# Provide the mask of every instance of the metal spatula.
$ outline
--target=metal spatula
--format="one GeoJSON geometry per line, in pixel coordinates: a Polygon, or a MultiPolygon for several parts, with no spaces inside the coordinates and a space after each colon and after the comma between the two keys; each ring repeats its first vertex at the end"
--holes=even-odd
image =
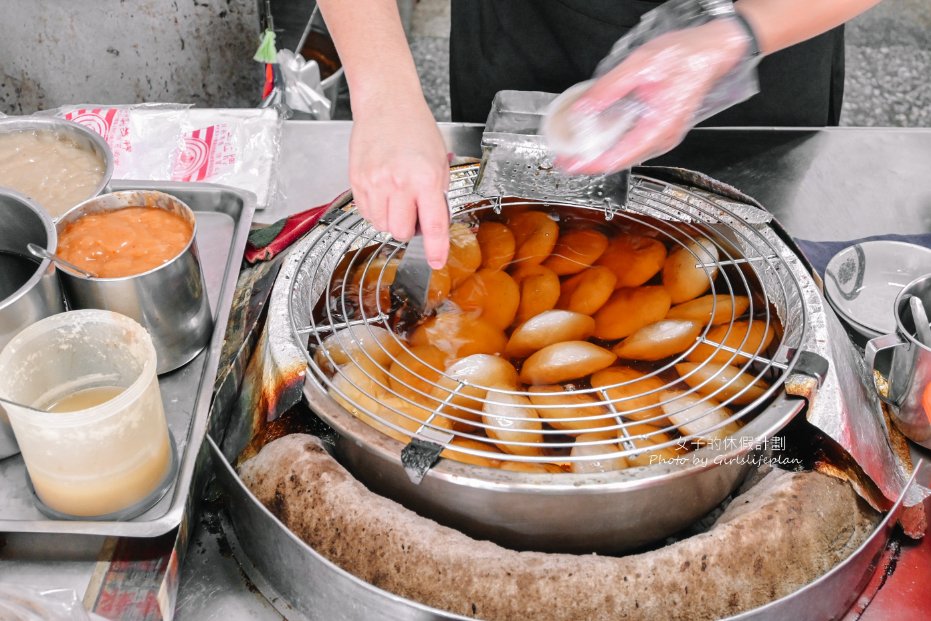
{"type": "MultiPolygon", "coordinates": [[[[416,314],[420,319],[428,309],[428,299],[429,287],[433,271],[427,262],[422,231],[418,224],[414,235],[408,243],[403,256],[398,266],[394,280],[390,287],[392,297],[406,303],[406,310],[416,314]]],[[[451,219],[452,215],[449,205],[449,193],[443,193],[451,219]]]]}
{"type": "Polygon", "coordinates": [[[417,233],[408,243],[397,269],[395,277],[390,287],[392,297],[401,300],[406,301],[408,310],[421,315],[427,310],[427,305],[429,286],[432,275],[432,269],[427,262],[425,252],[423,236],[418,229],[417,233]]]}

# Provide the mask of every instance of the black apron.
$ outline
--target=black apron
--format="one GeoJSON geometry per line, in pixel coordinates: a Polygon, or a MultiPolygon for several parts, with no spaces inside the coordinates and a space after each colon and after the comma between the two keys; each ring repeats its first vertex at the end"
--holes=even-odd
{"type": "MultiPolygon", "coordinates": [[[[529,90],[560,92],[580,81],[590,78],[597,64],[609,51],[614,42],[638,22],[643,13],[657,6],[656,2],[635,0],[452,0],[452,23],[450,43],[450,86],[453,121],[485,122],[495,93],[501,90],[529,90]]],[[[844,56],[843,30],[843,26],[765,58],[759,66],[760,94],[717,115],[702,124],[716,126],[825,126],[838,124],[843,92],[844,56]]]]}

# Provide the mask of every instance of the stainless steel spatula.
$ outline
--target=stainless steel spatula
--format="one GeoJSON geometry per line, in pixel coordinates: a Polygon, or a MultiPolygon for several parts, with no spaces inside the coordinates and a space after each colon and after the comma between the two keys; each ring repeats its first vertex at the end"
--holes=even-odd
{"type": "Polygon", "coordinates": [[[390,287],[392,297],[407,301],[408,309],[418,314],[423,314],[427,309],[428,293],[432,270],[427,261],[425,252],[423,236],[418,229],[417,233],[408,243],[397,269],[395,277],[390,287]]]}
{"type": "MultiPolygon", "coordinates": [[[[433,271],[427,262],[422,231],[418,224],[414,235],[408,243],[400,262],[393,282],[389,289],[393,298],[407,301],[407,310],[421,316],[428,310],[428,294],[433,271]]],[[[449,205],[449,194],[443,193],[446,204],[451,219],[452,215],[449,205]]]]}

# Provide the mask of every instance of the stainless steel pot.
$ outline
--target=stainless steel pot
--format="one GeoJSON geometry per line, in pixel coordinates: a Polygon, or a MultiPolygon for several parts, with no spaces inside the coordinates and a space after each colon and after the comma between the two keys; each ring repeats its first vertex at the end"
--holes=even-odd
{"type": "Polygon", "coordinates": [[[91,194],[85,198],[91,198],[100,194],[106,190],[112,177],[114,168],[114,161],[112,152],[105,140],[97,133],[77,123],[53,117],[30,116],[26,117],[19,117],[12,116],[0,118],[0,133],[27,131],[49,131],[70,139],[78,146],[94,152],[104,163],[105,168],[103,176],[91,194]]]}
{"type": "Polygon", "coordinates": [[[133,318],[147,329],[151,336],[157,352],[159,374],[174,370],[192,360],[207,344],[212,333],[213,321],[196,244],[196,220],[192,209],[174,197],[157,191],[147,190],[110,193],[84,202],[65,214],[57,223],[59,234],[69,224],[88,214],[110,211],[133,206],[142,206],[170,211],[184,218],[192,226],[192,236],[187,246],[171,261],[144,273],[120,278],[86,278],[60,271],[67,298],[71,306],[78,309],[95,308],[114,311],[133,318]]]}
{"type": "MultiPolygon", "coordinates": [[[[223,526],[235,553],[257,588],[288,618],[365,619],[370,618],[425,619],[457,619],[461,617],[407,600],[365,583],[332,563],[290,531],[246,488],[231,462],[252,439],[250,426],[233,422],[212,436],[223,439],[222,450],[209,438],[218,480],[228,492],[224,497],[231,524],[223,526]]],[[[321,293],[322,286],[312,278],[315,269],[330,270],[335,263],[313,252],[329,236],[333,241],[344,240],[333,221],[333,228],[314,230],[290,252],[278,278],[269,307],[269,341],[275,353],[275,363],[289,369],[293,354],[287,347],[305,348],[309,334],[301,330],[321,293]]],[[[859,593],[896,521],[898,505],[856,552],[815,582],[784,598],[732,618],[739,621],[797,618],[833,618],[849,608],[853,593],[859,593]]],[[[849,349],[846,335],[829,332],[823,302],[807,271],[775,233],[779,225],[759,227],[773,243],[774,257],[786,260],[779,268],[783,276],[796,276],[802,291],[780,290],[776,304],[792,311],[782,319],[788,330],[798,336],[801,347],[822,353],[849,349]]],[[[653,503],[645,489],[637,491],[632,484],[614,498],[617,504],[629,504],[628,510],[645,520],[677,510],[705,492],[697,481],[709,481],[712,473],[685,471],[677,478],[648,477],[642,482],[667,504],[653,503]],[[677,497],[661,492],[663,485],[677,488],[682,496],[677,497]],[[649,504],[637,505],[645,498],[649,504]]],[[[833,362],[824,387],[810,407],[809,413],[842,411],[846,404],[837,386],[859,381],[841,364],[846,373],[837,378],[833,362]]],[[[745,428],[757,432],[774,430],[800,401],[780,392],[764,411],[745,428]]],[[[595,519],[583,511],[592,497],[568,495],[555,499],[579,509],[586,519],[595,519]]],[[[451,480],[453,472],[445,467],[462,465],[442,462],[430,471],[422,485],[437,473],[451,480]]],[[[379,453],[382,447],[351,446],[353,438],[343,438],[346,451],[379,453]]],[[[538,481],[544,476],[502,472],[519,483],[538,481]]],[[[461,179],[454,175],[453,188],[471,187],[474,175],[461,179]]],[[[316,387],[308,387],[318,403],[330,399],[316,387]]],[[[572,526],[582,521],[577,516],[572,526]]],[[[804,371],[802,363],[795,370],[804,371]]]]}
{"type": "MultiPolygon", "coordinates": [[[[335,451],[342,464],[374,491],[392,498],[414,510],[476,538],[485,538],[510,548],[573,552],[615,552],[636,548],[673,534],[706,514],[735,489],[753,463],[745,456],[779,432],[803,407],[805,400],[786,393],[783,385],[806,371],[798,364],[811,324],[810,309],[805,300],[814,283],[789,267],[791,252],[753,225],[697,195],[658,181],[639,177],[631,190],[631,210],[613,215],[617,218],[661,217],[682,234],[692,228],[715,242],[721,251],[720,265],[730,271],[727,287],[746,286],[769,302],[760,304],[762,313],[773,307],[784,329],[773,359],[754,354],[753,373],[766,374],[769,390],[753,403],[736,408],[734,415],[746,423],[729,442],[716,442],[689,453],[684,460],[597,474],[539,474],[493,469],[441,459],[425,472],[416,472],[416,463],[433,463],[431,459],[406,459],[431,442],[450,452],[462,449],[451,441],[456,431],[443,438],[428,428],[415,432],[398,426],[364,403],[354,402],[352,406],[372,420],[414,440],[405,446],[358,419],[330,396],[340,390],[306,348],[319,349],[322,338],[344,325],[329,325],[326,317],[315,319],[314,304],[331,289],[329,279],[347,252],[382,242],[352,210],[340,214],[325,228],[315,230],[291,253],[297,260],[283,268],[278,284],[290,288],[287,314],[294,346],[303,348],[310,367],[303,390],[309,405],[337,432],[335,451]]],[[[449,198],[454,214],[494,208],[494,201],[481,201],[457,175],[476,172],[472,169],[455,173],[449,198]]],[[[602,219],[600,208],[569,205],[602,219]]],[[[645,452],[645,448],[625,450],[624,456],[645,452]]],[[[471,455],[495,458],[500,454],[479,453],[477,449],[471,455]]],[[[339,392],[344,403],[352,399],[339,392]]]]}
{"type": "MultiPolygon", "coordinates": [[[[34,243],[52,252],[57,249],[57,232],[49,216],[40,208],[22,195],[10,190],[0,189],[0,350],[17,334],[36,321],[63,311],[64,307],[60,286],[54,266],[50,261],[33,259],[26,248],[28,243],[34,243]]],[[[18,449],[5,414],[0,408],[0,459],[18,453],[18,449]]]]}

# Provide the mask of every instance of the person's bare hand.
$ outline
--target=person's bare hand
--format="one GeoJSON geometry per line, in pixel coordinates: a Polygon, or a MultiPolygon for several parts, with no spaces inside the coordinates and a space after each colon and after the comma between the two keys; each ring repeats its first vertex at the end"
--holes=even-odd
{"type": "Polygon", "coordinates": [[[428,262],[435,269],[442,267],[447,259],[449,248],[449,214],[444,192],[448,189],[449,172],[447,152],[440,132],[425,103],[421,100],[409,104],[395,105],[388,103],[356,116],[350,143],[350,181],[356,206],[362,215],[378,230],[389,232],[396,240],[407,241],[413,236],[419,220],[428,262]]]}
{"type": "Polygon", "coordinates": [[[572,113],[595,114],[626,97],[633,97],[642,104],[642,113],[632,128],[610,149],[590,161],[568,158],[558,159],[558,165],[573,174],[599,174],[619,171],[665,152],[676,146],[694,124],[697,111],[715,83],[740,61],[747,48],[747,39],[741,28],[733,20],[715,20],[704,25],[664,34],[636,49],[624,61],[601,77],[573,104],[572,113]]]}

